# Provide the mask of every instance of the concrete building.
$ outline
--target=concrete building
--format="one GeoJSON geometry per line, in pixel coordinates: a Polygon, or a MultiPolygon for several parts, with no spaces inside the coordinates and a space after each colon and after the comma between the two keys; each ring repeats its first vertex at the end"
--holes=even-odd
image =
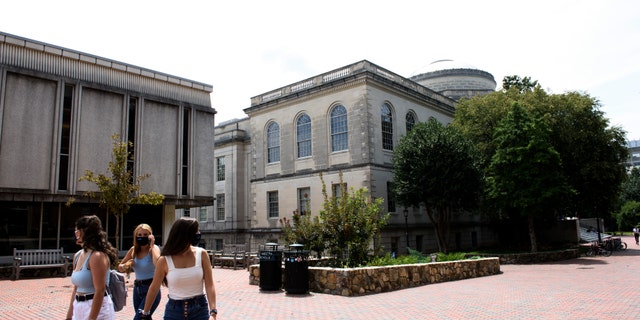
{"type": "Polygon", "coordinates": [[[70,253],[78,249],[73,240],[74,221],[83,214],[96,214],[102,218],[110,236],[114,234],[114,218],[107,216],[104,209],[98,207],[96,199],[82,198],[85,191],[95,190],[95,185],[77,180],[87,170],[106,174],[112,151],[111,136],[115,134],[133,143],[130,167],[136,175],[151,174],[142,184],[142,192],[154,191],[165,195],[165,202],[158,207],[135,206],[125,215],[122,231],[125,248],[131,244],[131,233],[137,223],[146,222],[153,227],[159,243],[179,214],[175,209],[211,206],[214,200],[214,116],[216,112],[211,106],[210,95],[213,89],[210,85],[77,51],[0,32],[0,231],[0,256],[10,255],[12,248],[63,248],[70,253]],[[73,196],[77,201],[69,207],[64,204],[73,196]]]}
{"type": "MultiPolygon", "coordinates": [[[[425,252],[438,248],[432,226],[423,208],[404,208],[396,205],[390,192],[392,181],[392,158],[394,146],[413,125],[434,118],[443,123],[449,123],[453,117],[456,101],[462,94],[451,98],[368,61],[364,60],[265,93],[251,98],[251,106],[244,110],[249,117],[221,124],[216,127],[216,202],[214,228],[202,232],[213,249],[220,249],[223,243],[247,243],[252,251],[267,242],[281,242],[281,218],[291,219],[294,211],[305,212],[308,204],[312,215],[317,215],[322,207],[322,184],[319,176],[322,172],[328,190],[339,191],[339,172],[348,188],[366,188],[374,198],[384,197],[384,210],[392,216],[382,235],[382,244],[386,250],[406,253],[408,229],[409,247],[425,252]]],[[[453,224],[451,248],[469,248],[494,241],[494,235],[474,217],[462,216],[453,224]]],[[[467,95],[487,93],[494,77],[483,71],[469,69],[465,72],[456,72],[459,81],[470,83],[465,89],[467,95]]],[[[446,76],[451,84],[451,72],[432,74],[420,74],[416,79],[436,79],[446,76]]],[[[448,93],[459,91],[443,86],[438,89],[448,93]]]]}
{"type": "Polygon", "coordinates": [[[629,157],[626,162],[625,164],[628,169],[629,170],[633,169],[632,168],[640,166],[640,140],[629,140],[631,141],[627,141],[627,146],[629,150],[629,157]]]}

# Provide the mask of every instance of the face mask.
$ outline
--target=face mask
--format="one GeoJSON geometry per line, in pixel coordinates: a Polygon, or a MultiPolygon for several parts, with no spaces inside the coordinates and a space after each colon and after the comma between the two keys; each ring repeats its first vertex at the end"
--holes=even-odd
{"type": "Polygon", "coordinates": [[[139,245],[143,246],[149,244],[149,240],[148,236],[144,236],[146,237],[136,237],[136,241],[139,245]]]}
{"type": "Polygon", "coordinates": [[[197,246],[199,244],[201,237],[201,233],[196,233],[198,234],[195,234],[192,240],[192,243],[190,243],[194,246],[197,246]]]}

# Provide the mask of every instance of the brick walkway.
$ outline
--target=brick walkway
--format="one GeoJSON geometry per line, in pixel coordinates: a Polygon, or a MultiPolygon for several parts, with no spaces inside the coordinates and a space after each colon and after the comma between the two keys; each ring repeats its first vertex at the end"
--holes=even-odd
{"type": "MultiPolygon", "coordinates": [[[[502,274],[493,276],[424,286],[392,292],[360,297],[342,297],[315,293],[295,296],[281,292],[269,293],[260,292],[259,287],[248,285],[248,272],[244,270],[213,269],[218,295],[219,320],[240,319],[361,319],[365,320],[382,319],[640,319],[640,308],[635,287],[640,287],[640,247],[636,246],[632,237],[622,237],[630,248],[624,252],[616,252],[610,257],[585,257],[567,261],[537,265],[501,265],[502,274]]],[[[0,281],[0,319],[64,319],[70,297],[70,277],[59,278],[8,280],[0,281]]],[[[117,319],[133,319],[133,309],[130,305],[117,314],[117,319]]],[[[161,315],[166,299],[166,289],[160,306],[153,319],[162,319],[161,315]]]]}

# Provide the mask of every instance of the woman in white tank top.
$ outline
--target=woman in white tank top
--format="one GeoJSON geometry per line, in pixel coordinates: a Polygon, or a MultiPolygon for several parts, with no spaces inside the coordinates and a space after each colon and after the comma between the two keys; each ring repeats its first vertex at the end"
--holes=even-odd
{"type": "Polygon", "coordinates": [[[191,218],[182,218],[174,222],[156,265],[154,276],[148,292],[144,308],[138,311],[141,315],[141,319],[150,319],[150,309],[161,284],[167,285],[169,292],[169,300],[165,306],[164,320],[182,319],[197,320],[206,320],[215,319],[217,314],[216,303],[216,296],[211,263],[205,250],[196,246],[200,240],[200,234],[198,220],[191,218]]]}

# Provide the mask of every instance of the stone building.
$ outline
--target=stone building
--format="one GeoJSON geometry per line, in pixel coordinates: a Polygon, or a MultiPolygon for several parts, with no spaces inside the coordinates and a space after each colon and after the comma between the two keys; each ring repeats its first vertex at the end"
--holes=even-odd
{"type": "MultiPolygon", "coordinates": [[[[382,235],[381,243],[387,251],[406,252],[408,236],[410,247],[426,252],[437,247],[432,225],[423,208],[404,208],[395,203],[390,193],[392,181],[392,158],[394,146],[413,125],[434,118],[443,123],[452,121],[457,98],[485,93],[495,89],[495,82],[490,74],[476,69],[469,69],[447,72],[429,71],[409,79],[368,61],[364,60],[265,93],[251,98],[251,106],[244,110],[249,117],[220,124],[215,128],[216,152],[216,192],[215,220],[213,228],[202,232],[213,249],[220,249],[223,243],[247,243],[252,251],[267,242],[281,242],[281,218],[291,219],[294,211],[306,213],[307,204],[313,216],[322,209],[322,186],[319,175],[322,173],[329,192],[338,192],[340,171],[348,188],[367,188],[374,198],[384,197],[384,210],[390,213],[390,220],[382,235]],[[443,95],[416,81],[441,82],[438,89],[443,95]],[[456,81],[464,83],[464,90],[459,90],[456,81]]],[[[453,224],[452,248],[473,247],[494,241],[494,235],[474,217],[464,216],[453,224]]]]}
{"type": "Polygon", "coordinates": [[[73,240],[74,221],[83,214],[96,214],[101,217],[110,235],[114,234],[115,218],[107,216],[104,209],[98,207],[97,200],[82,198],[85,191],[95,190],[95,185],[77,180],[87,170],[106,174],[112,151],[111,136],[115,134],[133,143],[130,165],[135,175],[151,174],[142,184],[142,192],[154,191],[165,195],[165,202],[158,207],[136,206],[125,216],[122,231],[125,247],[131,244],[131,233],[137,223],[146,222],[153,227],[159,243],[177,216],[176,209],[213,206],[214,176],[214,116],[216,112],[211,106],[212,86],[171,75],[81,52],[0,32],[0,231],[0,256],[10,255],[12,248],[63,248],[70,253],[78,249],[73,240]],[[77,201],[69,207],[64,204],[73,196],[77,201]]]}
{"type": "Polygon", "coordinates": [[[487,94],[495,91],[496,83],[492,75],[471,65],[448,59],[431,62],[426,69],[410,78],[412,80],[441,94],[451,98],[457,101],[461,98],[470,98],[475,96],[487,94]]]}

